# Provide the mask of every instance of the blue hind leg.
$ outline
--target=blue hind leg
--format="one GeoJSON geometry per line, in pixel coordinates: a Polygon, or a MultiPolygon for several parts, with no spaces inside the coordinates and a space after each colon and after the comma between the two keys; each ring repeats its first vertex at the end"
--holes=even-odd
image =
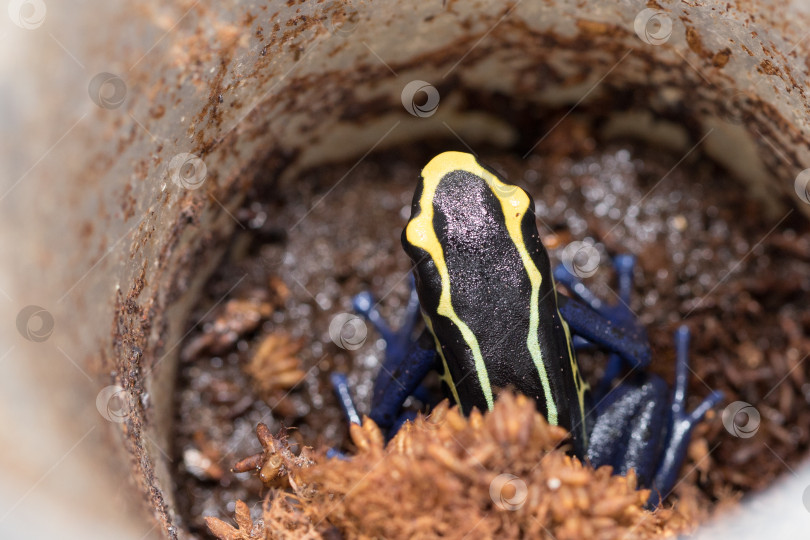
{"type": "Polygon", "coordinates": [[[676,374],[672,400],[669,413],[666,439],[652,485],[648,506],[655,507],[670,493],[674,486],[685,456],[692,432],[696,424],[702,420],[706,413],[723,399],[723,393],[715,390],[708,396],[690,413],[686,413],[686,400],[689,372],[689,351],[690,331],[685,325],[678,328],[675,333],[676,357],[676,374]]]}
{"type": "Polygon", "coordinates": [[[636,471],[640,487],[651,488],[647,506],[654,509],[672,490],[683,462],[693,428],[722,397],[722,393],[714,391],[690,413],[685,412],[685,403],[689,370],[688,363],[689,330],[683,325],[676,333],[676,375],[673,398],[669,401],[666,383],[654,374],[638,373],[613,389],[597,404],[596,415],[587,453],[587,457],[595,467],[610,465],[616,474],[625,474],[631,469],[636,471]]]}

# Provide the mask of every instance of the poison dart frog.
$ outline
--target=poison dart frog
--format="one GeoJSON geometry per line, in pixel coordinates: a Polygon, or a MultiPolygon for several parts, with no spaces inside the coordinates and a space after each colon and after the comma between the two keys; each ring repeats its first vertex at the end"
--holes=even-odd
{"type": "MultiPolygon", "coordinates": [[[[646,332],[629,308],[635,259],[625,254],[613,258],[618,277],[620,302],[615,307],[604,303],[562,265],[553,270],[537,229],[533,199],[526,191],[501,179],[498,174],[467,153],[445,152],[432,159],[423,169],[413,199],[411,215],[402,234],[402,245],[413,263],[413,286],[404,326],[395,332],[385,323],[368,292],[354,298],[354,308],[373,324],[387,344],[386,356],[373,388],[369,417],[391,436],[409,415],[402,412],[404,401],[417,391],[430,370],[437,369],[449,395],[464,412],[492,409],[497,389],[510,386],[536,400],[537,407],[551,425],[560,425],[570,431],[573,454],[597,467],[610,464],[617,475],[635,469],[639,486],[652,489],[648,505],[654,508],[673,488],[694,426],[723,398],[721,392],[713,392],[691,412],[686,412],[689,331],[684,325],[675,332],[676,370],[673,398],[662,378],[644,371],[652,359],[646,332]],[[603,380],[592,390],[581,376],[575,351],[592,345],[610,352],[603,380]],[[426,327],[416,340],[412,338],[420,313],[426,327]],[[574,297],[557,294],[555,279],[564,284],[574,297]]],[[[349,419],[360,422],[344,375],[334,374],[333,382],[349,419]]]]}

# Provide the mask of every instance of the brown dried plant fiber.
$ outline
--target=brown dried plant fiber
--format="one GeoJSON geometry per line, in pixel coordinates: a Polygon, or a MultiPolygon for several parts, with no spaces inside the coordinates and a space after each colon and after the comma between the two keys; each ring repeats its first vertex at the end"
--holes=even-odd
{"type": "MultiPolygon", "coordinates": [[[[672,536],[691,528],[697,521],[698,507],[665,507],[653,512],[643,509],[649,491],[636,489],[635,475],[613,476],[608,466],[596,470],[567,455],[561,446],[567,435],[563,428],[548,425],[529,397],[504,392],[491,412],[481,414],[475,411],[467,418],[444,401],[427,416],[405,425],[387,446],[377,425],[365,418],[363,426],[351,425],[351,435],[358,452],[349,459],[326,459],[322,453],[299,460],[291,455],[272,454],[285,461],[292,493],[274,487],[266,496],[260,518],[252,521],[248,507],[240,501],[236,509],[237,529],[216,518],[206,518],[210,530],[220,539],[247,540],[270,538],[535,538],[563,540],[582,539],[645,539],[672,536]]],[[[277,442],[264,448],[283,446],[277,442]]]]}

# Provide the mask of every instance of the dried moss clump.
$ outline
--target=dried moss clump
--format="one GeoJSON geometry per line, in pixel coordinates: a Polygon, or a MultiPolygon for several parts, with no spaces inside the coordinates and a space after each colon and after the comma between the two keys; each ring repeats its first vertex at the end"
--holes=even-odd
{"type": "MultiPolygon", "coordinates": [[[[524,537],[562,540],[586,538],[605,539],[640,539],[657,538],[683,532],[693,520],[672,508],[649,512],[643,508],[649,491],[637,491],[635,475],[613,476],[608,466],[596,470],[567,455],[560,446],[567,436],[565,429],[548,425],[529,398],[504,392],[491,413],[463,416],[456,407],[450,408],[446,402],[436,407],[430,416],[406,425],[387,446],[378,427],[367,418],[362,427],[353,424],[351,434],[358,451],[350,460],[326,459],[321,455],[314,466],[298,470],[294,497],[276,489],[269,494],[262,508],[265,538],[339,533],[348,538],[382,537],[387,538],[513,538],[524,537]]],[[[223,522],[209,517],[209,528],[220,538],[254,538],[249,536],[228,536],[223,522]]],[[[247,524],[242,515],[240,526],[241,531],[247,524]]]]}
{"type": "Polygon", "coordinates": [[[266,498],[262,507],[262,518],[254,521],[251,517],[248,505],[242,501],[236,501],[235,517],[236,527],[230,525],[216,518],[207,517],[206,522],[211,532],[221,540],[262,540],[266,539],[287,540],[317,540],[323,538],[307,516],[294,508],[300,505],[300,500],[294,495],[283,495],[275,493],[266,498]]]}
{"type": "Polygon", "coordinates": [[[273,333],[266,336],[261,342],[245,367],[245,371],[251,378],[255,387],[263,398],[270,403],[274,403],[282,396],[278,395],[293,387],[302,381],[307,374],[300,368],[300,361],[297,356],[303,346],[303,339],[293,340],[285,333],[273,333]]]}
{"type": "Polygon", "coordinates": [[[206,322],[204,331],[186,342],[181,353],[181,358],[185,361],[190,361],[203,354],[214,355],[223,354],[232,348],[240,338],[256,330],[263,320],[267,319],[272,313],[274,308],[273,304],[263,299],[267,294],[255,294],[250,298],[239,298],[230,300],[215,311],[213,321],[206,322]]]}

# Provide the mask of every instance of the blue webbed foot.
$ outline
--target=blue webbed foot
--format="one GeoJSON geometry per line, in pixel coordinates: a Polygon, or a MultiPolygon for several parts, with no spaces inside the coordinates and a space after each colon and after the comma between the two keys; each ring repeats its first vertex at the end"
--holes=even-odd
{"type": "Polygon", "coordinates": [[[676,375],[667,429],[667,435],[656,474],[651,486],[652,490],[648,502],[648,507],[655,507],[668,495],[675,485],[677,477],[685,456],[693,428],[701,421],[708,411],[720,402],[724,397],[722,391],[713,391],[692,411],[687,413],[685,408],[689,373],[689,352],[690,332],[687,326],[683,325],[675,331],[676,361],[676,375]]]}

